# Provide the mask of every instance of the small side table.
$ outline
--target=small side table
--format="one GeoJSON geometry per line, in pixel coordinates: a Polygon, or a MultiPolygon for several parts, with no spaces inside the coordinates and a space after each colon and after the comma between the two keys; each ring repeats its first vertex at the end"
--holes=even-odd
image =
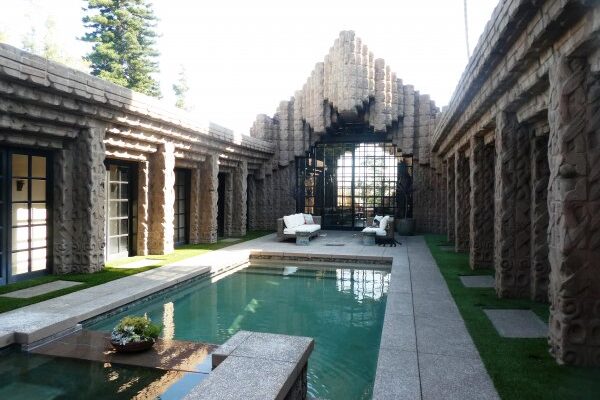
{"type": "Polygon", "coordinates": [[[296,237],[296,245],[303,246],[308,246],[311,234],[311,232],[304,232],[300,231],[295,233],[296,237]]]}
{"type": "Polygon", "coordinates": [[[376,244],[375,239],[376,233],[374,232],[368,232],[368,231],[362,233],[362,239],[363,245],[368,246],[372,246],[376,244]]]}

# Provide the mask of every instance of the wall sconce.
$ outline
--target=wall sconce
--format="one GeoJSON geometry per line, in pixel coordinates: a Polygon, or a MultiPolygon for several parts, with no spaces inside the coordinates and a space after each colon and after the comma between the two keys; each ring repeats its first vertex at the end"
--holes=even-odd
{"type": "Polygon", "coordinates": [[[21,192],[23,189],[25,182],[24,180],[17,180],[16,185],[16,190],[19,192],[21,192]]]}

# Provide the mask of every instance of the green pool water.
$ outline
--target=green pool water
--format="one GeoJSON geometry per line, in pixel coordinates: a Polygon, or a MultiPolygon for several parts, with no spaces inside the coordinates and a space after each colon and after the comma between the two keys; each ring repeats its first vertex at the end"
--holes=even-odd
{"type": "Polygon", "coordinates": [[[146,368],[127,367],[73,359],[57,358],[14,351],[0,353],[0,399],[21,400],[51,400],[101,399],[128,400],[147,392],[147,388],[160,381],[165,372],[146,368]]]}
{"type": "Polygon", "coordinates": [[[384,271],[357,269],[339,269],[318,270],[283,267],[279,268],[247,268],[213,283],[199,282],[190,287],[174,291],[106,319],[97,322],[86,328],[108,331],[125,315],[146,315],[154,321],[164,325],[163,336],[171,338],[221,344],[239,330],[278,333],[314,337],[316,347],[309,360],[308,373],[308,389],[310,397],[322,399],[366,399],[371,398],[386,303],[389,273],[384,271]]]}

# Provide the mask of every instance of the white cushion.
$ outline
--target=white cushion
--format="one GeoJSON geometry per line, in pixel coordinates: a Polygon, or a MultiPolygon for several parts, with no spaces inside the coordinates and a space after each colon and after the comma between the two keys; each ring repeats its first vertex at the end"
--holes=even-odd
{"type": "Polygon", "coordinates": [[[384,216],[380,222],[379,227],[380,228],[384,230],[386,229],[389,218],[390,217],[386,216],[385,217],[384,216]]]}
{"type": "Polygon", "coordinates": [[[304,220],[306,225],[307,224],[314,224],[314,222],[313,218],[311,214],[303,214],[304,220]]]}
{"type": "Polygon", "coordinates": [[[318,224],[303,224],[305,225],[298,226],[291,228],[285,228],[283,232],[284,234],[289,235],[293,235],[300,231],[303,232],[309,232],[311,233],[317,231],[321,229],[321,226],[318,224]]]}
{"type": "Polygon", "coordinates": [[[304,215],[301,213],[297,213],[299,214],[295,214],[296,222],[296,226],[304,225],[305,223],[304,215]]]}
{"type": "Polygon", "coordinates": [[[284,216],[283,218],[285,226],[285,228],[292,228],[295,226],[293,225],[294,221],[293,216],[289,215],[291,216],[284,216]]]}
{"type": "Polygon", "coordinates": [[[372,227],[367,227],[362,230],[362,232],[376,232],[374,233],[378,236],[386,236],[386,232],[385,229],[372,227]]]}
{"type": "Polygon", "coordinates": [[[321,229],[321,226],[318,224],[307,224],[300,226],[296,227],[296,232],[301,232],[299,231],[306,232],[312,232],[310,233],[317,231],[321,229]]]}

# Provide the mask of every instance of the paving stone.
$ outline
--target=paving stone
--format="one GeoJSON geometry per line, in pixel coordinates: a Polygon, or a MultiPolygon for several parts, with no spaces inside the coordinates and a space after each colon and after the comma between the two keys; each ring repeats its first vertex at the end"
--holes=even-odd
{"type": "Polygon", "coordinates": [[[498,332],[502,337],[519,338],[545,338],[548,334],[548,327],[532,310],[508,310],[486,309],[484,311],[498,332]]]}
{"type": "Polygon", "coordinates": [[[478,358],[479,354],[476,349],[463,321],[461,320],[444,320],[420,317],[417,316],[415,320],[418,341],[417,341],[419,353],[439,354],[449,356],[478,358]]]}
{"type": "Polygon", "coordinates": [[[42,295],[63,289],[75,286],[82,284],[81,282],[69,281],[58,280],[51,282],[24,289],[19,290],[1,295],[1,297],[21,298],[22,299],[30,298],[42,295]]]}
{"type": "Polygon", "coordinates": [[[460,280],[465,287],[474,288],[493,288],[495,284],[495,280],[494,276],[488,275],[475,275],[471,276],[460,276],[460,280]]]}
{"type": "Polygon", "coordinates": [[[422,400],[454,399],[461,400],[495,400],[499,397],[487,372],[480,358],[465,358],[431,354],[419,353],[419,363],[421,380],[422,400]]]}
{"type": "Polygon", "coordinates": [[[412,352],[402,351],[396,348],[381,348],[378,361],[373,394],[372,399],[383,400],[419,399],[421,394],[418,364],[416,352],[412,352]]]}

